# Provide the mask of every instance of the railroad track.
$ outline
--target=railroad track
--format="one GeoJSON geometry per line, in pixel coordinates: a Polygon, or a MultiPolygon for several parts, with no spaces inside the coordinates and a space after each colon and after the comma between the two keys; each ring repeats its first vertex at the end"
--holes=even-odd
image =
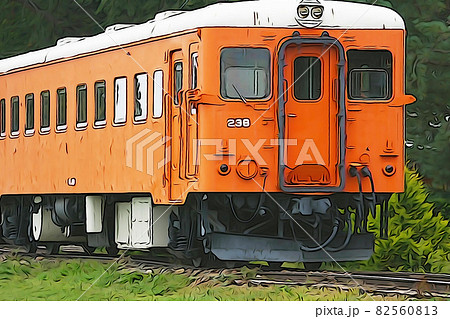
{"type": "Polygon", "coordinates": [[[0,255],[11,253],[32,257],[92,259],[102,261],[108,261],[125,260],[129,269],[146,271],[157,268],[166,271],[183,272],[188,275],[196,277],[212,278],[219,273],[225,273],[236,276],[240,279],[233,279],[233,283],[239,285],[254,285],[263,286],[276,285],[338,288],[343,290],[358,289],[369,293],[403,295],[413,297],[429,297],[450,298],[450,274],[413,273],[401,272],[397,273],[391,272],[355,272],[351,273],[330,271],[276,270],[268,270],[263,267],[249,264],[254,270],[251,275],[243,276],[240,268],[224,269],[219,267],[207,268],[198,268],[187,265],[182,265],[165,260],[156,260],[147,255],[120,255],[116,257],[98,254],[92,255],[87,255],[80,249],[69,246],[65,249],[62,249],[60,254],[54,255],[44,254],[39,251],[34,254],[28,254],[15,247],[0,246],[0,255]]]}
{"type": "Polygon", "coordinates": [[[317,271],[311,272],[282,270],[284,271],[265,271],[257,274],[256,277],[248,280],[248,284],[259,285],[300,285],[316,287],[338,287],[345,290],[350,289],[360,289],[367,292],[385,294],[395,294],[419,297],[431,297],[450,298],[450,275],[444,274],[416,273],[372,272],[357,272],[351,273],[328,271],[317,271]]]}

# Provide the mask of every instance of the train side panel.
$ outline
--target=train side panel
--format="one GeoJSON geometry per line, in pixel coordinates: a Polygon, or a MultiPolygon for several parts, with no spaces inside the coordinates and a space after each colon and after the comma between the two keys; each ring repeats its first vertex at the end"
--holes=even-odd
{"type": "MultiPolygon", "coordinates": [[[[167,55],[174,50],[181,50],[187,66],[189,63],[188,54],[191,43],[198,43],[197,33],[189,33],[109,51],[36,67],[6,75],[0,77],[0,96],[6,100],[6,136],[0,140],[0,164],[4,169],[3,177],[0,183],[0,190],[3,195],[12,194],[114,193],[152,193],[156,202],[168,202],[170,184],[164,170],[157,167],[158,163],[163,162],[168,152],[164,146],[155,148],[148,157],[147,150],[166,137],[167,120],[166,108],[160,118],[154,118],[152,113],[153,101],[153,77],[156,70],[164,71],[164,103],[170,105],[169,87],[171,72],[167,55]],[[148,73],[148,116],[145,122],[134,125],[135,83],[135,74],[148,73]],[[114,124],[114,88],[115,78],[126,77],[127,85],[127,120],[125,124],[114,124]],[[97,81],[106,81],[106,124],[98,125],[94,123],[95,103],[94,87],[97,81]],[[81,130],[76,127],[76,110],[77,100],[76,87],[81,84],[87,84],[87,127],[81,130]],[[56,131],[57,89],[64,87],[67,93],[67,129],[56,131]],[[50,133],[40,133],[40,92],[50,90],[50,133]],[[24,128],[26,115],[25,94],[34,93],[34,134],[24,136],[24,128]],[[20,106],[20,134],[16,137],[11,136],[11,117],[10,98],[14,96],[19,96],[20,106]]],[[[180,116],[172,112],[175,122],[180,116]]],[[[184,85],[188,85],[187,76],[184,85]]]]}

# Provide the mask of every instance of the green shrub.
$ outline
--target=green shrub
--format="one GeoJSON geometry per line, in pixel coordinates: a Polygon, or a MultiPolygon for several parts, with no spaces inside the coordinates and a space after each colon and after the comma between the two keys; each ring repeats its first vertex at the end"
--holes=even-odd
{"type": "Polygon", "coordinates": [[[426,272],[450,272],[450,233],[449,222],[440,213],[435,211],[435,205],[428,200],[429,193],[416,170],[406,170],[406,188],[404,193],[394,194],[389,201],[389,239],[379,239],[379,213],[376,219],[369,220],[369,230],[376,233],[375,252],[371,259],[363,264],[363,268],[382,270],[426,272]]]}

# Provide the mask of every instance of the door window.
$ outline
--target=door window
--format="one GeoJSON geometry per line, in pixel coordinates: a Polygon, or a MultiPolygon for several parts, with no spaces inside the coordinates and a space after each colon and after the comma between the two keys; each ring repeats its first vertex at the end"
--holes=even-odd
{"type": "Polygon", "coordinates": [[[294,64],[294,95],[297,100],[318,100],[321,95],[321,85],[322,73],[321,68],[322,68],[320,59],[316,57],[308,56],[303,56],[295,59],[294,64]]]}
{"type": "Polygon", "coordinates": [[[180,99],[179,93],[181,92],[183,85],[183,63],[181,62],[176,62],[174,65],[174,101],[175,105],[180,105],[181,102],[180,99]]]}
{"type": "Polygon", "coordinates": [[[161,118],[163,111],[163,99],[164,95],[163,80],[163,72],[162,70],[158,70],[154,72],[153,79],[153,117],[156,118],[161,118]]]}
{"type": "Polygon", "coordinates": [[[191,56],[191,89],[196,89],[198,86],[198,53],[193,53],[191,56]]]}

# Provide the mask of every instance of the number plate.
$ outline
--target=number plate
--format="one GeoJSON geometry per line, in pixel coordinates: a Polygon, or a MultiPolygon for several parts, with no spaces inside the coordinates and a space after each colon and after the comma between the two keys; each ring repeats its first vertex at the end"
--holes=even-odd
{"type": "Polygon", "coordinates": [[[231,118],[227,119],[227,127],[232,128],[248,128],[251,126],[251,122],[249,118],[231,118]]]}

